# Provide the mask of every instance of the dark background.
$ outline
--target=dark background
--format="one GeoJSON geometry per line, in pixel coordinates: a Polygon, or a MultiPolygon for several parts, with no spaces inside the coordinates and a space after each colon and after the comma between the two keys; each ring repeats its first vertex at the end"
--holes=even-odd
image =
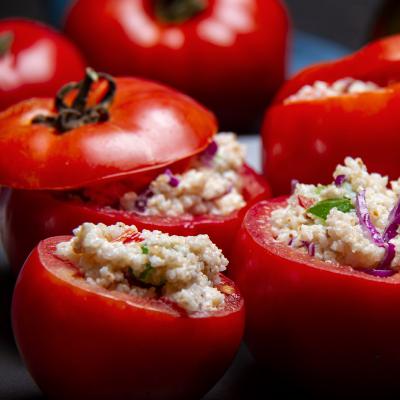
{"type": "MultiPolygon", "coordinates": [[[[327,38],[335,40],[351,48],[357,48],[368,40],[373,24],[374,19],[381,8],[385,0],[285,0],[292,16],[295,27],[304,31],[320,35],[327,38]]],[[[25,16],[41,20],[47,22],[54,21],[49,10],[58,2],[63,0],[0,0],[0,17],[15,16],[25,16]]]]}

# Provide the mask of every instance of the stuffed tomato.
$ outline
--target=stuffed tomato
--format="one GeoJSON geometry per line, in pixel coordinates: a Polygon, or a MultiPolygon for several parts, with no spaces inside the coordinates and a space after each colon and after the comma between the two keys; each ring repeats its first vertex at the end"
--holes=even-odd
{"type": "Polygon", "coordinates": [[[399,234],[400,212],[400,180],[394,181],[388,189],[388,179],[378,174],[369,174],[361,159],[346,158],[344,165],[337,166],[332,184],[315,186],[297,183],[291,196],[261,202],[251,208],[244,219],[232,257],[232,277],[238,285],[246,302],[246,339],[250,349],[257,359],[309,389],[337,394],[347,392],[382,395],[398,389],[396,366],[400,361],[400,352],[391,339],[400,334],[400,322],[396,315],[400,303],[400,238],[399,234]]]}
{"type": "Polygon", "coordinates": [[[329,172],[347,156],[360,156],[373,170],[396,179],[400,174],[397,149],[400,144],[398,129],[400,117],[397,111],[400,103],[400,36],[393,36],[373,43],[354,54],[337,61],[313,66],[306,69],[291,79],[282,87],[270,109],[266,113],[263,125],[263,166],[265,175],[270,181],[274,195],[289,194],[291,180],[296,179],[308,183],[329,183],[329,172]]]}
{"type": "Polygon", "coordinates": [[[2,236],[5,248],[12,266],[17,271],[29,253],[40,240],[51,236],[67,234],[76,226],[86,221],[111,223],[121,221],[143,228],[156,229],[176,234],[193,235],[206,232],[227,255],[245,211],[251,204],[269,195],[269,189],[264,180],[244,163],[245,151],[233,133],[216,134],[217,127],[213,115],[189,98],[163,86],[134,78],[114,78],[89,70],[85,80],[62,88],[54,103],[50,100],[31,100],[17,105],[0,114],[0,147],[5,154],[0,163],[0,182],[13,189],[4,195],[2,236]]]}
{"type": "Polygon", "coordinates": [[[229,262],[206,235],[187,237],[173,236],[157,231],[138,231],[136,227],[119,223],[112,225],[85,223],[74,230],[74,236],[53,237],[40,242],[28,258],[19,276],[14,293],[12,311],[14,333],[21,354],[34,379],[45,394],[53,398],[118,398],[177,399],[200,398],[220,379],[231,362],[240,344],[244,325],[244,312],[243,301],[233,282],[221,274],[229,262]]]}

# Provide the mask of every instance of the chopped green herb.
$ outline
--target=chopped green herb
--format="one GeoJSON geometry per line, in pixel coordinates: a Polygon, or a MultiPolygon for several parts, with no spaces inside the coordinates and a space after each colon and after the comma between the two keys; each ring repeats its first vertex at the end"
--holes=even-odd
{"type": "Polygon", "coordinates": [[[145,268],[141,273],[139,276],[139,279],[147,284],[149,276],[153,271],[154,268],[152,266],[150,262],[148,262],[147,264],[146,262],[145,268]]]}
{"type": "Polygon", "coordinates": [[[336,208],[343,213],[347,213],[354,209],[354,207],[350,200],[346,198],[340,198],[338,199],[329,199],[323,200],[315,204],[311,207],[307,209],[308,213],[312,214],[325,221],[331,209],[336,208]]]}
{"type": "Polygon", "coordinates": [[[325,189],[326,189],[327,186],[325,185],[318,185],[315,190],[315,192],[317,195],[321,194],[321,192],[325,189]]]}
{"type": "Polygon", "coordinates": [[[142,245],[141,248],[143,254],[149,254],[149,250],[147,246],[146,245],[142,245]]]}

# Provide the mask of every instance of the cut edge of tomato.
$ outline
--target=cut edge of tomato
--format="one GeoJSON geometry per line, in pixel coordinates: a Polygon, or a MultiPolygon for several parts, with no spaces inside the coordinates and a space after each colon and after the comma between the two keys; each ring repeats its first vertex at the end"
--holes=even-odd
{"type": "Polygon", "coordinates": [[[330,273],[344,275],[354,278],[361,278],[370,281],[374,281],[383,284],[396,284],[400,283],[400,273],[397,273],[390,277],[382,278],[371,275],[347,265],[339,265],[320,260],[296,249],[290,247],[286,244],[277,241],[272,237],[270,220],[270,216],[273,211],[279,208],[287,206],[288,197],[286,196],[276,198],[262,201],[250,208],[245,217],[243,222],[243,226],[254,241],[267,252],[276,256],[281,257],[289,261],[298,265],[305,265],[325,273],[330,273]]]}
{"type": "Polygon", "coordinates": [[[330,83],[342,78],[351,77],[356,79],[367,80],[371,81],[383,86],[389,85],[393,80],[391,73],[395,66],[400,60],[400,48],[399,43],[400,35],[398,34],[379,39],[365,45],[355,52],[333,61],[321,62],[305,68],[299,72],[285,83],[276,95],[274,100],[275,104],[280,104],[289,96],[295,93],[304,85],[311,84],[318,80],[323,80],[330,83]],[[389,73],[385,74],[386,70],[389,73]]]}
{"type": "Polygon", "coordinates": [[[89,209],[94,209],[116,217],[120,215],[128,218],[132,215],[143,223],[151,223],[163,226],[172,226],[186,224],[190,225],[205,222],[226,222],[237,218],[244,213],[257,201],[270,197],[271,191],[268,182],[259,174],[246,164],[244,164],[241,173],[242,178],[252,185],[248,188],[244,187],[243,194],[246,204],[242,209],[236,210],[227,215],[206,215],[184,216],[171,217],[167,216],[150,216],[142,215],[133,211],[129,211],[99,206],[94,203],[85,204],[79,200],[75,200],[80,207],[85,207],[89,209]]]}
{"type": "MultiPolygon", "coordinates": [[[[360,100],[369,100],[372,102],[379,98],[383,96],[385,97],[400,91],[400,83],[396,82],[383,87],[379,87],[378,89],[364,92],[356,93],[347,93],[339,94],[335,96],[329,96],[320,98],[308,99],[302,99],[291,101],[286,101],[290,96],[296,94],[297,91],[288,95],[287,97],[281,99],[277,102],[272,106],[279,106],[290,107],[300,105],[323,105],[328,107],[330,104],[341,103],[345,104],[348,103],[354,104],[355,101],[360,100]]],[[[334,82],[326,81],[328,83],[332,83],[334,82]]],[[[345,76],[342,78],[346,78],[345,76]]]]}
{"type": "Polygon", "coordinates": [[[221,290],[225,297],[225,306],[220,310],[209,312],[196,312],[189,315],[177,305],[168,300],[164,301],[162,298],[150,299],[107,289],[100,286],[87,283],[79,273],[78,269],[70,262],[62,259],[54,254],[56,245],[61,242],[70,240],[72,236],[57,236],[43,240],[39,244],[37,250],[42,267],[52,276],[71,285],[74,291],[76,290],[100,296],[107,302],[118,303],[124,303],[131,307],[138,308],[151,312],[156,312],[166,314],[172,317],[202,318],[221,317],[240,311],[243,306],[243,300],[235,283],[220,273],[221,284],[214,286],[219,289],[224,286],[233,288],[233,291],[225,291],[221,290]]]}

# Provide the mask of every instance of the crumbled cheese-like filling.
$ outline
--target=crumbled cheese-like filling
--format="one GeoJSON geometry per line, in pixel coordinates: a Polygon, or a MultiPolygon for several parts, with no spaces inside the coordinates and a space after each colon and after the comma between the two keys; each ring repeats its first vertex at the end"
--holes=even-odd
{"type": "Polygon", "coordinates": [[[80,270],[88,283],[109,289],[134,295],[151,298],[162,295],[176,303],[190,313],[201,311],[216,311],[224,305],[224,295],[215,287],[219,282],[219,273],[225,270],[228,262],[216,245],[212,243],[207,235],[190,236],[186,237],[168,235],[159,231],[144,230],[140,233],[135,226],[130,226],[120,223],[110,226],[102,224],[85,223],[74,230],[74,236],[70,241],[59,243],[56,250],[57,255],[74,263],[80,270]]]}
{"type": "Polygon", "coordinates": [[[323,81],[317,81],[312,85],[305,85],[296,93],[288,97],[284,102],[286,103],[290,103],[302,101],[310,101],[314,100],[340,96],[348,94],[355,94],[375,91],[381,88],[373,82],[366,82],[352,78],[344,78],[339,80],[338,80],[331,84],[323,81]]]}
{"type": "MultiPolygon", "coordinates": [[[[336,180],[341,177],[344,182],[331,184],[326,186],[318,185],[297,184],[293,193],[289,199],[286,207],[275,210],[271,215],[272,232],[276,240],[287,244],[292,247],[308,253],[322,260],[363,269],[373,269],[379,267],[385,255],[385,248],[376,244],[366,233],[361,224],[357,214],[356,195],[365,190],[367,206],[371,221],[381,235],[387,226],[390,212],[397,203],[400,195],[400,180],[390,182],[390,187],[388,187],[388,178],[376,173],[369,174],[362,160],[347,157],[343,165],[338,165],[333,175],[336,180]],[[341,211],[335,207],[331,208],[325,220],[310,212],[310,207],[314,206],[327,199],[343,199],[353,206],[351,210],[341,211]]],[[[395,246],[395,257],[391,262],[390,267],[397,270],[400,268],[400,236],[388,241],[395,246]]]]}
{"type": "Polygon", "coordinates": [[[145,194],[138,194],[134,192],[128,192],[123,195],[120,201],[122,209],[129,211],[134,211],[146,215],[168,216],[172,217],[184,215],[227,215],[244,207],[246,203],[242,194],[242,181],[240,173],[245,157],[245,150],[243,145],[238,142],[236,136],[232,133],[221,133],[215,136],[215,154],[211,154],[209,149],[194,160],[190,168],[185,173],[173,175],[169,170],[158,176],[150,185],[145,194]]]}

